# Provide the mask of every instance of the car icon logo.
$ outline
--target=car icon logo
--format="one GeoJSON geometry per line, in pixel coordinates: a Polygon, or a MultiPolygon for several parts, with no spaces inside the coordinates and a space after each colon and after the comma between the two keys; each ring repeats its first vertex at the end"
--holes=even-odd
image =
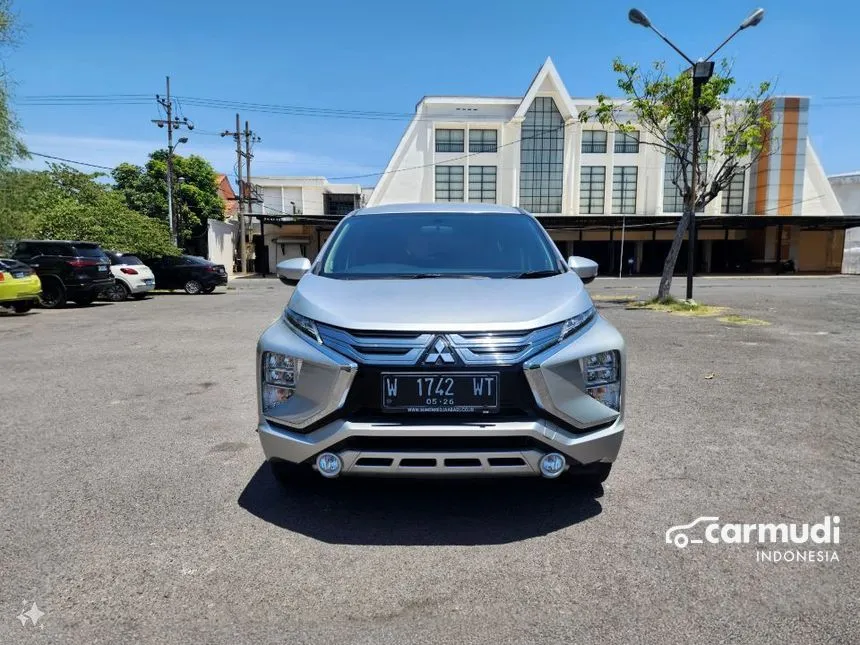
{"type": "Polygon", "coordinates": [[[701,516],[689,524],[673,526],[669,528],[666,533],[665,540],[667,544],[674,544],[677,548],[682,549],[691,544],[700,544],[704,541],[700,538],[690,538],[685,531],[692,528],[701,523],[709,523],[719,521],[718,517],[701,516]]]}

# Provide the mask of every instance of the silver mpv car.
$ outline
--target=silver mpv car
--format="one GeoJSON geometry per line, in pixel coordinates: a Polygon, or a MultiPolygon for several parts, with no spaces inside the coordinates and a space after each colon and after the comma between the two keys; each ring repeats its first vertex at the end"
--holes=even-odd
{"type": "Polygon", "coordinates": [[[593,484],[604,482],[618,453],[624,432],[625,343],[616,329],[598,314],[583,284],[596,276],[597,264],[583,258],[564,259],[537,220],[521,209],[475,204],[409,204],[359,209],[342,219],[313,263],[301,257],[280,263],[277,270],[281,280],[296,287],[283,314],[260,337],[257,350],[259,438],[274,474],[282,483],[313,469],[324,477],[363,475],[386,476],[562,476],[593,484]]]}

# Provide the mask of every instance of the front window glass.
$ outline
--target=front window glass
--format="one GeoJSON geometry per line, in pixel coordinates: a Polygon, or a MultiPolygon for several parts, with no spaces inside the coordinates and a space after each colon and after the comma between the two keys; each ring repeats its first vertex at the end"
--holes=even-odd
{"type": "Polygon", "coordinates": [[[322,261],[320,275],[340,279],[440,277],[471,277],[504,278],[534,272],[560,273],[565,270],[563,260],[534,220],[526,215],[506,214],[415,213],[398,214],[361,215],[346,220],[336,233],[322,261]]]}

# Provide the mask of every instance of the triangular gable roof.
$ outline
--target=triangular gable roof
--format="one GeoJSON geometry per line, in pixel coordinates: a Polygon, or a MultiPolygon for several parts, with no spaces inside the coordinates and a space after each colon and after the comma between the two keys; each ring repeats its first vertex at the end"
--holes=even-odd
{"type": "Polygon", "coordinates": [[[557,106],[563,118],[575,117],[578,113],[562,80],[550,57],[547,58],[533,79],[513,118],[524,118],[535,97],[540,93],[552,92],[557,95],[557,106]]]}

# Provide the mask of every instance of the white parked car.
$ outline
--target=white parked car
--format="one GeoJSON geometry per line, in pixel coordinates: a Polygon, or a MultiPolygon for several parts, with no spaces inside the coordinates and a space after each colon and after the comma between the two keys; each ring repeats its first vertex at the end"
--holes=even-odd
{"type": "Polygon", "coordinates": [[[153,272],[137,257],[131,254],[126,254],[109,251],[105,251],[111,263],[110,269],[115,279],[115,285],[103,292],[103,296],[112,301],[117,302],[125,300],[130,296],[135,299],[142,299],[155,288],[155,280],[153,272]]]}

